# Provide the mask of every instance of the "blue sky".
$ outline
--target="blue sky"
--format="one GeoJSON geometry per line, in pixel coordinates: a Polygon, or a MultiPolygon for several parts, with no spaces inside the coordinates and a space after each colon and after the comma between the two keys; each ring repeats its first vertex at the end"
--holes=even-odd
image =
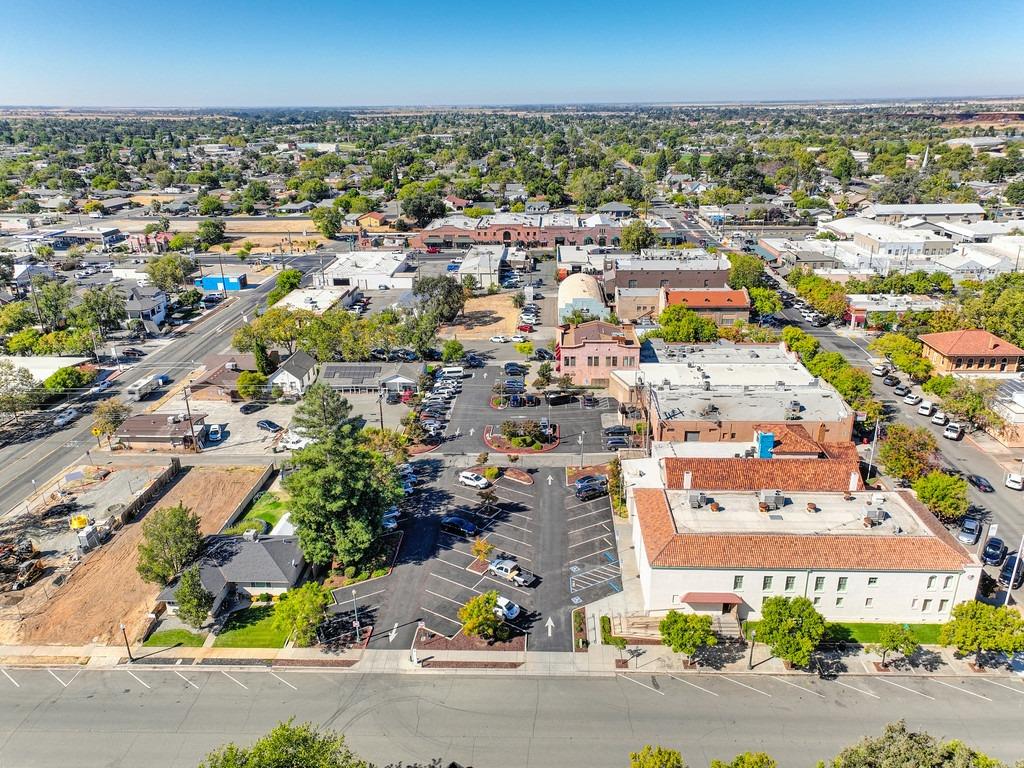
{"type": "Polygon", "coordinates": [[[563,0],[500,3],[451,1],[253,0],[135,0],[3,0],[0,9],[0,104],[100,106],[296,106],[508,104],[586,102],[665,102],[1024,95],[1024,1],[992,0],[981,9],[966,1],[858,0],[834,9],[830,1],[650,0],[645,3],[563,0]]]}

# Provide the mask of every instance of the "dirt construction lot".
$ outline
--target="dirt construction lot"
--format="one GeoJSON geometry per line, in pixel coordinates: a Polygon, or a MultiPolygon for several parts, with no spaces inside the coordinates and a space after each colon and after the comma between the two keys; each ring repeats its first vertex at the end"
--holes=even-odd
{"type": "Polygon", "coordinates": [[[512,304],[512,294],[506,293],[472,298],[466,301],[461,323],[447,326],[441,329],[439,335],[445,338],[457,338],[461,341],[472,340],[485,340],[494,335],[513,335],[516,331],[518,311],[512,304]]]}
{"type": "MultiPolygon", "coordinates": [[[[109,644],[120,641],[120,622],[125,623],[130,639],[138,638],[148,624],[147,614],[153,608],[159,587],[142,581],[136,571],[137,548],[143,534],[140,517],[118,531],[110,541],[88,556],[72,572],[66,583],[48,600],[42,598],[36,610],[23,603],[21,607],[26,616],[15,634],[17,643],[33,645],[58,644],[62,645],[109,644]]],[[[229,516],[261,478],[264,467],[240,467],[232,468],[190,467],[177,476],[149,509],[184,504],[200,515],[202,532],[206,534],[218,532],[229,516]]],[[[0,637],[8,636],[10,627],[0,627],[0,637]]]]}

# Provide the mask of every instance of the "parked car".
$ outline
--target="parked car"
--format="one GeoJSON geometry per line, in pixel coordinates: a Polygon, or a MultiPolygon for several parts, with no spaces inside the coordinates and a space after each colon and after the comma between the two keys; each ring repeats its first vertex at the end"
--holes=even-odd
{"type": "Polygon", "coordinates": [[[96,395],[101,393],[110,388],[113,384],[113,382],[109,380],[104,380],[96,384],[88,390],[88,395],[96,395]]]}
{"type": "Polygon", "coordinates": [[[53,421],[53,427],[62,428],[70,423],[77,418],[81,413],[74,408],[67,408],[59,413],[53,421]]]}
{"type": "Polygon", "coordinates": [[[582,488],[592,486],[607,486],[608,480],[606,475],[585,475],[576,479],[574,483],[575,490],[579,490],[582,488]]]}
{"type": "Polygon", "coordinates": [[[910,394],[910,387],[904,384],[900,384],[894,388],[893,392],[896,396],[900,397],[904,397],[910,394]]]}
{"type": "Polygon", "coordinates": [[[472,354],[468,354],[465,358],[465,362],[466,366],[472,368],[476,368],[483,367],[485,363],[483,359],[477,356],[472,354]]]}
{"type": "Polygon", "coordinates": [[[497,604],[494,609],[497,616],[507,621],[513,621],[519,616],[521,611],[520,606],[504,597],[499,595],[497,599],[497,604]]]}
{"type": "Polygon", "coordinates": [[[628,438],[619,436],[621,437],[610,437],[605,440],[605,448],[611,450],[618,450],[618,449],[631,447],[631,443],[628,438]]]}
{"type": "Polygon", "coordinates": [[[532,333],[534,330],[534,325],[524,322],[517,326],[517,331],[524,333],[532,333]]]}
{"type": "Polygon", "coordinates": [[[964,431],[960,424],[955,422],[951,422],[945,426],[943,433],[944,438],[956,441],[960,440],[963,437],[964,431]]]}
{"type": "Polygon", "coordinates": [[[625,436],[633,434],[633,428],[623,425],[612,425],[614,426],[607,427],[603,429],[603,434],[606,436],[625,436]]]}
{"type": "Polygon", "coordinates": [[[1024,583],[1024,564],[1018,566],[1019,555],[1015,554],[1008,557],[1005,561],[1000,571],[998,578],[999,585],[1008,586],[1012,589],[1019,589],[1024,583]]]}
{"type": "Polygon", "coordinates": [[[925,400],[918,405],[917,414],[925,416],[931,416],[935,410],[935,405],[931,401],[925,400]]]}
{"type": "Polygon", "coordinates": [[[121,350],[121,356],[129,358],[139,358],[144,357],[146,353],[142,350],[134,347],[129,347],[121,350]]]}
{"type": "Polygon", "coordinates": [[[484,489],[490,486],[491,482],[481,475],[467,470],[460,473],[459,478],[459,484],[480,489],[484,489]]]}
{"type": "Polygon", "coordinates": [[[882,378],[882,383],[887,386],[895,387],[901,384],[900,379],[894,375],[889,374],[882,378]]]}
{"type": "Polygon", "coordinates": [[[389,391],[386,397],[386,404],[397,404],[401,402],[401,396],[398,392],[394,391],[389,391]]]}
{"type": "Polygon", "coordinates": [[[223,435],[221,426],[218,424],[213,424],[208,427],[207,437],[210,442],[221,442],[223,435]]]}
{"type": "Polygon", "coordinates": [[[1024,490],[1024,475],[1014,473],[1010,473],[1006,475],[1005,484],[1006,487],[1014,490],[1024,490]]]}
{"type": "Polygon", "coordinates": [[[943,411],[939,410],[934,413],[930,419],[931,423],[941,426],[944,426],[948,421],[948,417],[943,411]]]}
{"type": "Polygon", "coordinates": [[[912,393],[908,394],[904,397],[904,403],[912,406],[917,405],[922,401],[922,398],[918,395],[912,393]]]}
{"type": "Polygon", "coordinates": [[[963,543],[969,545],[973,545],[977,543],[980,538],[982,530],[982,524],[979,519],[972,517],[966,517],[962,522],[957,535],[958,540],[963,543]]]}
{"type": "Polygon", "coordinates": [[[986,543],[982,553],[982,560],[986,565],[1000,566],[1007,555],[1008,549],[1002,538],[992,537],[986,543]]]}
{"type": "Polygon", "coordinates": [[[521,334],[516,334],[511,337],[511,342],[516,343],[523,343],[528,340],[526,336],[521,334]]]}
{"type": "Polygon", "coordinates": [[[582,398],[582,403],[583,407],[591,408],[596,407],[597,403],[597,399],[591,394],[584,394],[582,398]]]}
{"type": "Polygon", "coordinates": [[[440,528],[445,531],[468,537],[476,535],[478,528],[474,523],[461,517],[452,515],[442,517],[440,523],[440,528]]]}
{"type": "Polygon", "coordinates": [[[521,587],[528,587],[533,585],[536,581],[536,575],[531,571],[521,568],[516,561],[509,559],[494,559],[488,563],[488,572],[495,577],[503,579],[521,587]]]}
{"type": "Polygon", "coordinates": [[[542,361],[550,361],[554,359],[554,353],[546,348],[539,348],[535,350],[535,351],[533,356],[535,360],[542,361]]]}
{"type": "Polygon", "coordinates": [[[496,335],[489,338],[491,343],[502,344],[507,343],[511,340],[509,337],[502,335],[496,335]]]}
{"type": "Polygon", "coordinates": [[[241,414],[246,415],[254,413],[266,407],[265,404],[257,402],[248,402],[240,405],[239,411],[241,414]]]}
{"type": "Polygon", "coordinates": [[[520,376],[524,375],[528,372],[528,368],[525,364],[514,361],[510,361],[503,364],[502,369],[505,375],[510,376],[520,376]]]}
{"type": "Polygon", "coordinates": [[[884,363],[880,363],[871,369],[871,376],[887,376],[893,371],[890,367],[884,363]]]}
{"type": "Polygon", "coordinates": [[[979,490],[985,493],[992,493],[995,489],[987,479],[982,476],[974,474],[968,474],[966,478],[970,484],[979,490]]]}
{"type": "Polygon", "coordinates": [[[577,499],[584,502],[605,496],[609,493],[606,485],[590,485],[576,490],[575,495],[577,499]]]}
{"type": "Polygon", "coordinates": [[[264,419],[257,422],[257,427],[261,430],[273,433],[277,433],[283,431],[283,428],[275,422],[267,419],[264,419]]]}
{"type": "Polygon", "coordinates": [[[428,246],[426,249],[426,253],[431,254],[436,254],[440,253],[440,249],[438,247],[434,246],[428,246]]]}

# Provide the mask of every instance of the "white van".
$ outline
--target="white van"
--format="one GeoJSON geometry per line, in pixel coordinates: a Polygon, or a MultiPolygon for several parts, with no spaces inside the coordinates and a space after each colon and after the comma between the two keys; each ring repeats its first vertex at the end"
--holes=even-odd
{"type": "Polygon", "coordinates": [[[439,378],[447,378],[462,379],[464,376],[464,368],[460,366],[449,366],[441,369],[439,376],[439,378]]]}
{"type": "Polygon", "coordinates": [[[935,405],[931,401],[925,400],[918,405],[917,412],[919,415],[926,416],[931,416],[935,409],[935,405]]]}
{"type": "Polygon", "coordinates": [[[963,437],[964,431],[960,424],[951,421],[945,428],[943,432],[943,437],[952,440],[959,440],[963,437]]]}

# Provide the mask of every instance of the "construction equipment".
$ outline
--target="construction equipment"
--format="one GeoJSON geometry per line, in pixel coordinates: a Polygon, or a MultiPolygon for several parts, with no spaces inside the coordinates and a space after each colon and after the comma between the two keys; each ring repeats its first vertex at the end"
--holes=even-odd
{"type": "Polygon", "coordinates": [[[79,530],[85,528],[90,524],[90,520],[88,516],[83,514],[77,514],[70,517],[70,528],[73,530],[79,530]]]}

